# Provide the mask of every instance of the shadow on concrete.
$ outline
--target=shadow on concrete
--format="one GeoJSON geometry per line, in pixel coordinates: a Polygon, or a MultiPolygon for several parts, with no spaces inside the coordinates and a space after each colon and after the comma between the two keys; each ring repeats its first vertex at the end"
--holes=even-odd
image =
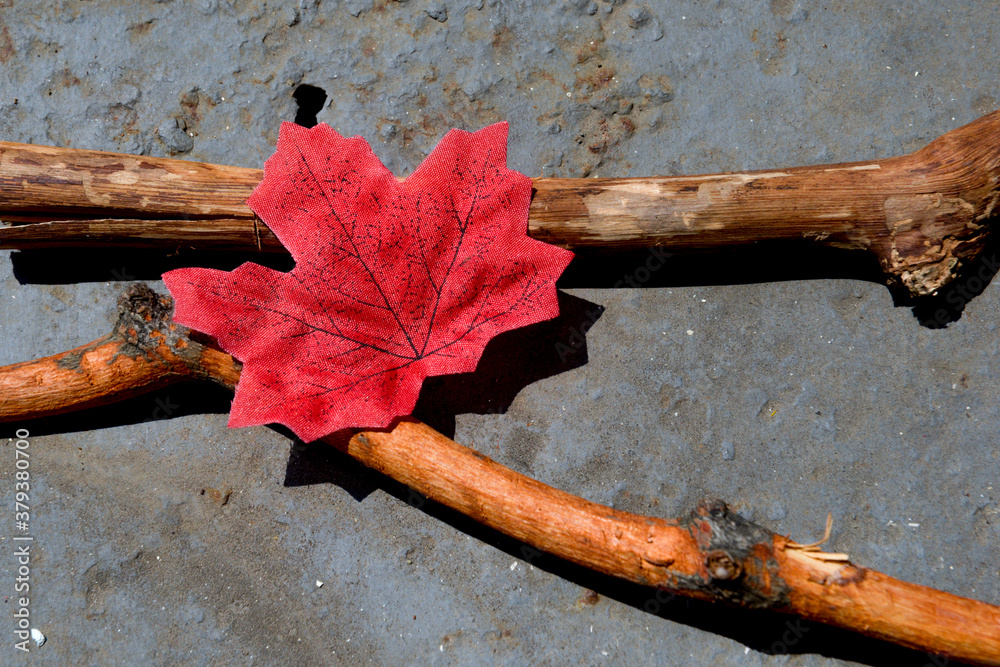
{"type": "MultiPolygon", "coordinates": [[[[822,247],[806,247],[799,244],[772,242],[717,250],[657,254],[656,250],[606,252],[580,251],[558,283],[561,288],[589,287],[594,288],[653,288],[734,285],[801,280],[849,279],[887,285],[886,276],[876,260],[867,253],[822,247]]],[[[930,328],[942,328],[960,319],[967,305],[987,288],[1000,267],[1000,239],[991,238],[974,260],[960,268],[957,278],[934,295],[914,299],[901,284],[887,284],[895,306],[911,308],[920,325],[930,328]]]]}
{"type": "Polygon", "coordinates": [[[523,388],[539,380],[571,370],[587,363],[586,333],[605,311],[603,307],[572,295],[558,291],[559,317],[501,334],[489,342],[474,372],[433,377],[424,381],[413,415],[449,437],[454,437],[456,414],[504,414],[516,396],[523,388]]]}
{"type": "MultiPolygon", "coordinates": [[[[650,288],[748,284],[804,280],[849,279],[886,284],[886,277],[875,259],[867,253],[818,246],[813,247],[787,242],[768,242],[757,244],[706,251],[667,252],[653,248],[634,251],[580,250],[557,284],[563,288],[650,288]]],[[[230,271],[248,260],[281,271],[288,271],[294,266],[290,256],[279,253],[239,253],[179,248],[171,252],[153,249],[107,248],[87,249],[84,262],[79,248],[54,248],[46,250],[20,250],[10,254],[14,275],[21,284],[58,284],[137,280],[159,280],[163,272],[191,265],[230,271]]],[[[945,327],[959,319],[969,302],[984,291],[1000,268],[1000,240],[991,239],[975,260],[962,268],[957,279],[945,287],[936,295],[915,299],[900,285],[888,285],[896,307],[910,307],[921,325],[931,328],[945,327]]]]}
{"type": "MultiPolygon", "coordinates": [[[[544,553],[425,498],[409,488],[361,464],[326,443],[304,443],[295,438],[286,472],[285,486],[331,483],[341,487],[359,502],[379,489],[468,535],[543,570],[604,596],[668,620],[733,639],[756,651],[769,654],[814,654],[877,666],[937,664],[934,657],[850,632],[774,612],[751,611],[679,597],[606,576],[544,553]]],[[[600,306],[560,293],[561,318],[500,336],[489,345],[475,373],[438,378],[435,383],[426,383],[419,402],[425,421],[453,437],[455,414],[471,412],[482,414],[505,411],[519,390],[530,382],[586,363],[585,331],[600,315],[600,306]],[[510,369],[529,369],[515,374],[510,369]]],[[[598,603],[591,594],[584,603],[598,603]]],[[[288,430],[278,427],[279,431],[294,438],[288,430]]]]}
{"type": "MultiPolygon", "coordinates": [[[[1000,269],[1000,239],[990,235],[983,249],[977,256],[975,260],[961,267],[955,280],[945,286],[936,294],[915,301],[911,300],[914,315],[923,326],[930,328],[943,328],[958,320],[970,302],[984,292],[1000,269]]],[[[900,294],[897,300],[904,299],[909,295],[900,294]]]]}
{"type": "Polygon", "coordinates": [[[789,243],[770,242],[701,251],[668,252],[657,248],[624,251],[580,250],[558,282],[560,288],[588,287],[592,288],[637,287],[659,288],[716,285],[732,285],[822,279],[853,279],[885,284],[885,277],[876,260],[867,253],[789,243]]]}
{"type": "Polygon", "coordinates": [[[67,413],[18,422],[18,428],[26,428],[34,435],[43,435],[89,431],[192,415],[229,413],[233,393],[209,382],[181,382],[170,386],[115,403],[67,413]]]}
{"type": "Polygon", "coordinates": [[[223,270],[233,270],[248,260],[281,271],[289,271],[294,265],[291,256],[283,253],[251,253],[219,252],[179,248],[173,252],[154,249],[119,248],[51,248],[14,251],[10,256],[14,277],[22,284],[65,284],[85,282],[132,281],[158,281],[166,271],[193,266],[223,270]]]}

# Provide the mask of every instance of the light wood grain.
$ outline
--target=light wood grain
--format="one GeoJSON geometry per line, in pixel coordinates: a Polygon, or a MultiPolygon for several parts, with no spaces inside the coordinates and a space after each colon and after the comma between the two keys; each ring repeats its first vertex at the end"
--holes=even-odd
{"type": "MultiPolygon", "coordinates": [[[[869,252],[880,262],[888,280],[901,282],[914,296],[930,295],[955,278],[959,269],[979,253],[991,231],[1000,198],[1000,111],[945,134],[914,154],[876,161],[697,176],[577,179],[534,178],[528,233],[541,240],[572,249],[623,249],[659,246],[668,250],[707,249],[780,240],[869,252]]],[[[244,203],[263,174],[257,170],[174,160],[0,142],[0,218],[14,226],[0,227],[0,248],[34,248],[83,245],[222,249],[271,252],[284,251],[274,236],[244,203]]]]}

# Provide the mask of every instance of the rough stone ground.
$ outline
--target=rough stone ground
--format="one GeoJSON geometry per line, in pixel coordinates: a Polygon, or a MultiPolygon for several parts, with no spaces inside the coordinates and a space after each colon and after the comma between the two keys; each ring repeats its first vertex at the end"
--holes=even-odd
{"type": "MultiPolygon", "coordinates": [[[[0,139],[259,166],[272,150],[280,122],[296,118],[299,85],[317,86],[329,95],[317,117],[345,134],[361,134],[392,169],[408,173],[450,127],[473,129],[504,118],[511,122],[510,165],[524,173],[569,176],[693,173],[865,159],[908,152],[998,106],[1000,25],[994,2],[606,2],[302,0],[296,4],[253,0],[0,2],[0,139]]],[[[785,619],[656,599],[652,593],[588,575],[431,506],[413,507],[407,492],[343,459],[267,428],[227,430],[225,394],[179,386],[129,404],[55,420],[6,426],[0,466],[5,507],[13,503],[14,427],[30,428],[33,482],[31,615],[49,641],[26,657],[13,651],[13,622],[3,622],[3,664],[439,664],[470,663],[734,665],[937,664],[932,659],[807,623],[790,633],[785,619]]],[[[736,255],[673,260],[638,289],[611,289],[645,258],[582,262],[564,279],[566,316],[558,326],[515,342],[514,387],[485,380],[471,403],[452,386],[440,384],[424,410],[446,430],[452,408],[456,438],[529,475],[601,503],[664,516],[677,515],[706,495],[724,498],[755,520],[804,542],[819,536],[828,510],[835,518],[832,548],[891,575],[1000,604],[1000,357],[1000,290],[993,284],[971,300],[955,289],[941,299],[963,305],[946,328],[924,326],[909,305],[897,302],[870,267],[843,256],[798,257],[755,248],[736,255]],[[579,327],[595,318],[604,309],[580,346],[579,327]],[[556,341],[575,349],[560,360],[556,341]]],[[[128,278],[155,280],[164,267],[199,263],[198,257],[78,251],[61,254],[4,253],[0,266],[0,364],[59,353],[108,331],[116,296],[128,278]]],[[[0,590],[10,610],[14,581],[12,518],[3,521],[0,590]]],[[[978,277],[959,286],[977,292],[978,277]]]]}

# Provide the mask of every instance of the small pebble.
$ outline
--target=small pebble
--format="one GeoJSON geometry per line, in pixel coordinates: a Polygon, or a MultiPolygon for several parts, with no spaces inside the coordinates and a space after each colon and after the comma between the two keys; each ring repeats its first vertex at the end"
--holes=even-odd
{"type": "Polygon", "coordinates": [[[157,130],[158,135],[168,150],[173,154],[185,153],[191,151],[194,146],[194,140],[185,130],[180,119],[173,117],[162,120],[157,130]]]}
{"type": "Polygon", "coordinates": [[[647,9],[640,7],[636,7],[629,10],[628,14],[629,16],[629,23],[632,28],[637,28],[647,23],[651,17],[649,12],[647,9]]]}
{"type": "Polygon", "coordinates": [[[425,12],[433,19],[442,23],[447,21],[447,9],[441,2],[433,2],[425,8],[425,12]]]}
{"type": "Polygon", "coordinates": [[[734,460],[735,456],[735,448],[734,444],[728,441],[724,441],[721,446],[722,454],[723,459],[729,461],[734,460]]]}

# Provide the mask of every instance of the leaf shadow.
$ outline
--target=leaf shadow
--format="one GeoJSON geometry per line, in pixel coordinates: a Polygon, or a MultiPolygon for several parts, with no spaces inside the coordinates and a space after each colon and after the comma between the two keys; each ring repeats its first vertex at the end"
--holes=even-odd
{"type": "MultiPolygon", "coordinates": [[[[292,487],[331,483],[341,488],[359,502],[379,488],[378,474],[324,441],[305,442],[284,426],[272,424],[268,426],[289,438],[292,442],[283,486],[292,487]]],[[[326,437],[329,439],[335,437],[350,438],[354,431],[348,429],[326,437]]]]}
{"type": "Polygon", "coordinates": [[[571,370],[587,363],[586,333],[604,312],[604,307],[558,290],[559,315],[555,318],[500,334],[489,342],[474,372],[430,377],[424,382],[412,415],[449,437],[454,437],[456,415],[461,414],[504,414],[522,388],[539,380],[571,370]]]}
{"type": "MultiPolygon", "coordinates": [[[[559,317],[500,334],[488,344],[474,372],[432,377],[425,380],[413,412],[414,416],[449,437],[454,437],[456,416],[460,414],[503,414],[521,389],[534,382],[587,364],[586,332],[603,314],[603,307],[578,297],[558,291],[559,317]]],[[[272,426],[293,440],[284,483],[286,487],[334,482],[360,500],[375,488],[350,475],[345,476],[343,457],[323,442],[305,443],[284,427],[272,426]]]]}
{"type": "MultiPolygon", "coordinates": [[[[533,382],[582,366],[587,362],[586,333],[603,313],[603,307],[580,298],[560,291],[558,297],[560,313],[557,318],[500,334],[488,344],[474,372],[432,377],[425,380],[413,412],[414,416],[449,437],[454,437],[456,415],[461,414],[503,414],[522,389],[533,382]]],[[[282,427],[275,428],[292,438],[294,443],[286,471],[285,486],[292,486],[343,481],[339,459],[331,458],[329,446],[321,443],[304,443],[282,427]]]]}

